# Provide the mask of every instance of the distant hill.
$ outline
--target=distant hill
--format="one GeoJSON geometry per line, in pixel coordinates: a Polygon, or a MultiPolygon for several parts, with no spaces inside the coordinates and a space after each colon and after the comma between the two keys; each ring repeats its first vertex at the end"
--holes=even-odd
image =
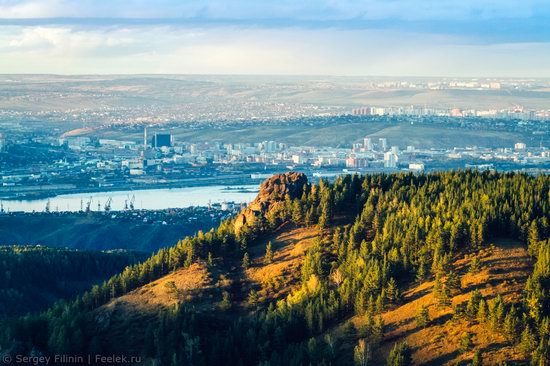
{"type": "Polygon", "coordinates": [[[402,174],[341,177],[333,183],[309,184],[305,176],[296,172],[275,176],[263,183],[257,198],[236,217],[222,223],[216,230],[183,239],[172,248],[163,249],[143,263],[130,267],[79,297],[77,301],[56,306],[44,314],[7,323],[0,337],[5,353],[26,354],[30,352],[86,354],[120,354],[143,357],[146,365],[408,365],[412,364],[439,365],[523,364],[546,365],[549,350],[550,314],[548,287],[550,279],[550,199],[550,177],[464,171],[420,175],[402,174]]]}
{"type": "MultiPolygon", "coordinates": [[[[312,120],[310,124],[304,123],[303,119],[294,119],[292,123],[278,123],[262,125],[232,126],[221,125],[215,129],[210,125],[199,128],[190,128],[186,126],[172,128],[171,132],[177,141],[210,142],[214,141],[240,143],[254,143],[259,141],[270,140],[300,146],[349,146],[353,143],[361,142],[364,137],[378,138],[383,137],[388,139],[389,143],[403,148],[410,145],[420,148],[447,148],[473,146],[493,148],[505,147],[512,148],[517,141],[524,141],[529,146],[538,146],[542,142],[544,146],[550,145],[549,133],[533,134],[531,130],[527,131],[506,130],[502,128],[495,130],[488,129],[483,120],[476,129],[463,128],[457,121],[446,124],[415,123],[394,121],[389,117],[381,117],[377,119],[336,117],[320,117],[312,120]]],[[[138,141],[142,138],[142,129],[126,130],[117,128],[99,129],[86,133],[88,136],[138,141]]]]}
{"type": "Polygon", "coordinates": [[[62,248],[50,248],[42,246],[0,246],[0,310],[0,317],[19,315],[29,312],[41,311],[50,306],[56,301],[62,299],[67,299],[90,289],[93,285],[98,284],[124,269],[127,265],[133,265],[146,258],[146,254],[141,252],[115,251],[101,251],[86,252],[62,248]]]}
{"type": "Polygon", "coordinates": [[[65,247],[86,250],[98,250],[123,249],[141,251],[150,253],[164,247],[172,246],[179,240],[188,235],[192,235],[199,230],[207,230],[219,224],[219,219],[208,216],[197,214],[195,221],[181,220],[165,225],[134,219],[112,219],[110,215],[77,213],[47,214],[34,214],[0,215],[0,245],[14,245],[39,244],[54,247],[65,247]]]}

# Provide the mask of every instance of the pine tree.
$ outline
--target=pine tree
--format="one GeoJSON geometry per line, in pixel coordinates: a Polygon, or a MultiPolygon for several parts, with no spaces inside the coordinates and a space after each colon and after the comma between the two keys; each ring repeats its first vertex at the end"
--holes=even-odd
{"type": "Polygon", "coordinates": [[[529,326],[527,325],[521,333],[519,349],[526,355],[529,355],[535,348],[537,344],[536,345],[536,340],[535,335],[529,326]]]}
{"type": "Polygon", "coordinates": [[[370,348],[369,344],[364,340],[366,339],[360,339],[354,349],[354,359],[355,365],[360,366],[367,366],[370,356],[370,348]]]}
{"type": "Polygon", "coordinates": [[[219,306],[222,311],[225,311],[231,308],[231,297],[228,291],[223,291],[222,296],[222,301],[221,301],[219,306]]]}
{"type": "Polygon", "coordinates": [[[504,321],[503,329],[504,327],[504,333],[506,337],[509,341],[515,341],[518,337],[517,333],[519,325],[519,320],[517,316],[516,311],[514,306],[507,312],[504,321]]]}
{"type": "Polygon", "coordinates": [[[407,366],[412,365],[412,360],[410,347],[406,343],[402,342],[403,343],[398,343],[394,346],[390,352],[387,362],[387,366],[407,366]]]}
{"type": "Polygon", "coordinates": [[[533,257],[538,253],[538,251],[540,236],[539,229],[536,221],[534,220],[529,227],[528,236],[528,251],[532,258],[533,257]]]}
{"type": "Polygon", "coordinates": [[[259,296],[256,290],[252,289],[249,293],[247,299],[248,304],[252,307],[256,307],[258,305],[259,301],[259,296]]]}
{"type": "Polygon", "coordinates": [[[386,297],[389,303],[394,304],[398,301],[400,296],[398,287],[395,280],[392,276],[388,282],[388,284],[386,290],[386,297]]]}
{"type": "Polygon", "coordinates": [[[469,351],[472,345],[471,334],[468,332],[463,332],[460,338],[459,343],[459,349],[461,353],[465,353],[465,352],[469,351]]]}
{"type": "Polygon", "coordinates": [[[330,224],[330,220],[328,212],[325,208],[323,208],[320,215],[318,222],[318,224],[321,229],[328,228],[330,224]]]}
{"type": "Polygon", "coordinates": [[[500,294],[499,294],[496,299],[495,299],[491,308],[491,314],[490,318],[491,322],[491,326],[494,330],[498,329],[504,320],[505,314],[505,312],[504,303],[500,294]]]}
{"type": "Polygon", "coordinates": [[[242,267],[245,271],[246,270],[250,267],[250,261],[248,253],[245,253],[242,260],[242,267]]]}
{"type": "Polygon", "coordinates": [[[384,300],[384,296],[381,295],[383,294],[379,294],[377,297],[376,304],[376,312],[380,313],[384,310],[385,306],[384,300]]]}
{"type": "Polygon", "coordinates": [[[294,200],[292,206],[292,220],[296,225],[300,225],[303,223],[304,219],[303,215],[301,202],[298,200],[294,200]]]}
{"type": "Polygon", "coordinates": [[[481,268],[481,264],[480,260],[477,256],[472,259],[472,260],[469,267],[469,272],[473,274],[476,274],[480,272],[481,268]]]}
{"type": "Polygon", "coordinates": [[[268,264],[272,263],[273,261],[273,256],[272,243],[270,240],[267,244],[266,248],[265,259],[265,263],[268,264]]]}
{"type": "Polygon", "coordinates": [[[478,289],[476,289],[472,294],[468,301],[466,308],[466,314],[471,318],[473,318],[477,316],[479,305],[483,297],[478,289]]]}
{"type": "Polygon", "coordinates": [[[424,259],[424,257],[421,257],[417,271],[416,276],[416,280],[417,280],[419,284],[423,283],[426,279],[428,275],[428,268],[426,263],[424,259]]]}
{"type": "Polygon", "coordinates": [[[483,364],[483,360],[481,351],[479,350],[480,349],[476,350],[472,359],[470,366],[482,366],[483,364]]]}
{"type": "Polygon", "coordinates": [[[440,308],[447,307],[451,306],[451,303],[450,292],[446,285],[442,283],[440,279],[436,277],[436,282],[433,289],[434,296],[437,301],[438,305],[440,308]]]}
{"type": "Polygon", "coordinates": [[[479,303],[477,314],[477,319],[480,324],[487,322],[488,318],[488,310],[487,303],[485,299],[481,299],[479,303]]]}
{"type": "Polygon", "coordinates": [[[453,291],[460,290],[461,286],[461,283],[460,278],[456,272],[452,270],[450,270],[447,275],[446,284],[450,291],[453,291]]]}
{"type": "Polygon", "coordinates": [[[419,327],[423,328],[427,326],[429,322],[430,321],[428,308],[424,305],[422,305],[417,309],[416,320],[416,325],[419,327]]]}

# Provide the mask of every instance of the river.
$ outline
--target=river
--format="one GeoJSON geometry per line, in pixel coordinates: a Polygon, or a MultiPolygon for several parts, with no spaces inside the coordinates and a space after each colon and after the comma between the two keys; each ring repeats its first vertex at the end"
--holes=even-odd
{"type": "Polygon", "coordinates": [[[59,211],[74,212],[85,210],[89,202],[92,211],[98,211],[99,204],[99,210],[103,211],[108,200],[111,199],[111,211],[123,210],[128,207],[133,198],[135,209],[144,209],[155,210],[173,208],[183,208],[193,206],[206,206],[210,203],[221,203],[226,202],[247,203],[253,200],[257,194],[258,186],[254,185],[245,185],[237,187],[217,186],[191,187],[183,188],[116,191],[70,194],[61,195],[44,199],[28,200],[3,200],[2,204],[5,211],[10,212],[20,211],[29,212],[43,212],[48,205],[51,212],[59,211]]]}

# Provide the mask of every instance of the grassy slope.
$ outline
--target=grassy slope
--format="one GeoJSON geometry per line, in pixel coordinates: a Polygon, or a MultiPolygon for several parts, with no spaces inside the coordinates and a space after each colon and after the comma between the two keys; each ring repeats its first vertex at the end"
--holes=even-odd
{"type": "MultiPolygon", "coordinates": [[[[110,302],[93,313],[95,327],[103,334],[108,334],[107,340],[122,350],[134,349],[136,345],[142,343],[147,323],[154,320],[159,309],[168,308],[181,301],[191,305],[203,314],[210,314],[222,323],[238,314],[245,315],[252,311],[245,299],[252,288],[257,290],[261,301],[285,298],[299,283],[300,266],[306,252],[320,233],[317,228],[296,228],[290,225],[284,225],[271,237],[250,249],[252,263],[245,275],[237,262],[217,262],[210,269],[204,264],[196,264],[187,269],[182,269],[110,302]],[[227,312],[217,312],[223,291],[229,291],[234,306],[227,312]],[[268,264],[264,263],[265,246],[270,239],[275,250],[274,262],[268,264]],[[174,282],[177,291],[169,289],[168,282],[174,282]],[[129,332],[133,338],[125,337],[129,332]]],[[[404,293],[403,303],[383,313],[386,329],[378,361],[385,358],[395,343],[405,340],[412,348],[415,364],[450,365],[472,358],[473,351],[462,355],[458,351],[458,340],[464,330],[473,333],[474,349],[481,349],[486,361],[495,362],[502,360],[522,360],[523,356],[500,335],[496,334],[485,325],[481,325],[474,321],[452,319],[452,309],[437,309],[432,294],[433,280],[419,285],[411,285],[404,293]],[[429,326],[423,329],[417,327],[414,318],[421,303],[428,306],[431,320],[429,326]]],[[[462,278],[462,290],[453,297],[453,305],[467,301],[475,289],[479,289],[487,300],[501,294],[506,302],[519,300],[531,267],[525,249],[515,242],[500,240],[480,253],[482,270],[474,275],[466,272],[473,255],[469,255],[456,259],[453,265],[462,278]]],[[[344,332],[346,320],[329,330],[343,345],[343,350],[351,352],[358,338],[351,338],[344,332]]],[[[360,327],[365,318],[356,316],[351,319],[356,327],[360,327]]]]}
{"type": "MultiPolygon", "coordinates": [[[[454,365],[458,362],[470,360],[473,356],[473,349],[480,349],[486,362],[494,364],[504,360],[511,361],[521,361],[524,357],[500,335],[490,330],[490,326],[463,319],[453,319],[451,308],[438,308],[432,295],[433,280],[417,286],[413,285],[404,294],[403,304],[386,311],[383,316],[386,327],[382,348],[382,355],[387,356],[395,343],[405,341],[412,347],[414,364],[441,365],[454,365]],[[459,338],[464,331],[472,332],[474,348],[465,354],[460,354],[458,350],[459,338]],[[425,328],[417,327],[415,321],[417,310],[421,305],[427,306],[430,314],[430,324],[425,328]]],[[[492,246],[480,252],[482,269],[478,274],[468,274],[468,266],[473,256],[469,255],[455,261],[453,266],[462,278],[462,289],[452,297],[453,305],[467,302],[475,289],[479,289],[486,301],[500,294],[506,303],[519,301],[527,278],[531,270],[526,250],[518,243],[506,240],[498,240],[492,246]]],[[[364,321],[364,317],[354,317],[352,322],[359,327],[364,321]]]]}
{"type": "Polygon", "coordinates": [[[156,321],[159,310],[168,309],[180,302],[190,305],[197,311],[214,319],[206,328],[220,326],[237,315],[245,315],[252,311],[246,300],[250,289],[257,289],[261,300],[282,298],[292,290],[298,282],[299,268],[304,254],[318,233],[317,228],[295,228],[285,226],[272,236],[271,240],[276,251],[273,263],[266,265],[262,262],[267,241],[251,248],[252,264],[245,276],[238,262],[216,260],[213,266],[207,267],[204,263],[194,264],[190,268],[179,269],[172,273],[113,300],[89,314],[90,324],[95,334],[101,334],[104,341],[114,349],[126,353],[139,352],[139,345],[143,344],[146,329],[149,322],[156,321]],[[224,312],[218,311],[224,290],[231,294],[232,308],[224,312]]]}

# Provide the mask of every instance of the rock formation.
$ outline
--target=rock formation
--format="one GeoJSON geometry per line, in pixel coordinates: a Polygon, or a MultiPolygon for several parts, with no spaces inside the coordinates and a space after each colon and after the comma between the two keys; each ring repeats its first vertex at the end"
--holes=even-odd
{"type": "Polygon", "coordinates": [[[265,216],[270,211],[284,203],[286,195],[291,199],[300,198],[307,186],[308,182],[306,175],[302,173],[294,172],[279,174],[273,176],[262,183],[257,197],[244,209],[240,212],[236,218],[235,225],[235,231],[237,234],[244,225],[251,225],[259,216],[265,216]]]}

